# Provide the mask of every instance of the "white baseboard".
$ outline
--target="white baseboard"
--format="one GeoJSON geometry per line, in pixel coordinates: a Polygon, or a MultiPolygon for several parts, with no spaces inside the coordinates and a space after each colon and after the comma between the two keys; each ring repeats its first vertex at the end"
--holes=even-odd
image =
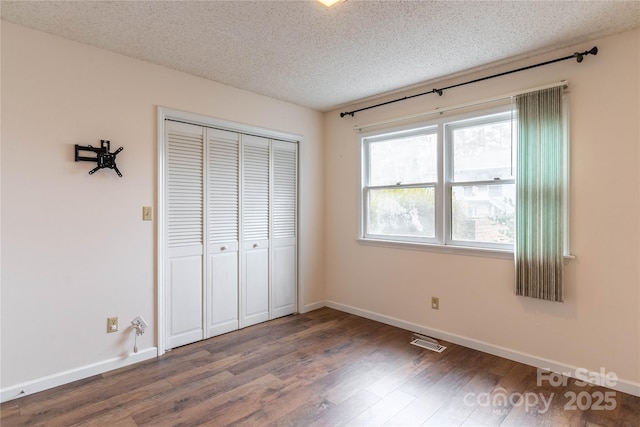
{"type": "Polygon", "coordinates": [[[304,313],[318,309],[326,306],[326,302],[324,301],[321,301],[317,302],[305,305],[304,306],[300,313],[304,313]]]}
{"type": "Polygon", "coordinates": [[[126,356],[114,358],[66,371],[29,381],[0,390],[0,402],[4,402],[42,391],[72,382],[136,363],[156,357],[158,354],[156,347],[141,350],[139,353],[132,353],[126,356]]]}
{"type": "Polygon", "coordinates": [[[469,338],[430,328],[388,316],[331,301],[325,301],[325,306],[410,331],[415,332],[494,355],[535,367],[543,370],[561,374],[589,382],[605,385],[611,389],[640,397],[640,384],[631,381],[627,381],[619,378],[612,382],[607,376],[607,372],[595,372],[528,354],[469,338]]]}
{"type": "MultiPolygon", "coordinates": [[[[553,372],[575,377],[577,372],[583,374],[579,379],[594,378],[601,384],[607,384],[601,372],[592,372],[569,365],[549,360],[469,338],[434,329],[388,316],[331,301],[322,301],[305,305],[303,313],[324,307],[328,307],[410,331],[417,332],[439,339],[542,369],[553,372]]],[[[103,373],[112,370],[157,357],[158,353],[156,346],[124,357],[115,358],[26,382],[0,390],[0,402],[4,402],[103,373]]],[[[640,384],[622,379],[617,379],[615,384],[607,388],[640,397],[640,384]]]]}

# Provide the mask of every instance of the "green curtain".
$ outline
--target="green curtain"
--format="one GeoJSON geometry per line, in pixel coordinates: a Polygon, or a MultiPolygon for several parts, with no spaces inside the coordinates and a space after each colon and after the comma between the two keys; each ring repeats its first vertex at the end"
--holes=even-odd
{"type": "Polygon", "coordinates": [[[515,252],[516,274],[516,294],[529,297],[559,302],[563,302],[563,236],[564,146],[562,112],[562,87],[556,87],[517,96],[515,102],[518,118],[517,168],[516,173],[516,235],[515,252]]]}

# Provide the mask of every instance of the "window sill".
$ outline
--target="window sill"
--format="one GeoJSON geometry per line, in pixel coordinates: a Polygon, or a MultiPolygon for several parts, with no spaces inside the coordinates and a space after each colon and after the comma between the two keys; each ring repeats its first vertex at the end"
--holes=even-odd
{"type": "MultiPolygon", "coordinates": [[[[470,256],[514,260],[514,255],[513,251],[507,250],[479,248],[445,245],[408,242],[392,241],[388,240],[357,238],[356,240],[359,244],[409,250],[423,251],[470,256]]],[[[564,260],[575,259],[575,255],[565,255],[564,260]]]]}

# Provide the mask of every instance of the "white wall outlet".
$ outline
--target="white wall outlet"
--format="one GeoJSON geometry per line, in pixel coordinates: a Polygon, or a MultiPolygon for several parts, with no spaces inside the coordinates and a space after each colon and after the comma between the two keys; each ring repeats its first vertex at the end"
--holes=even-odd
{"type": "Polygon", "coordinates": [[[437,310],[439,310],[439,298],[437,297],[432,297],[431,302],[431,308],[437,310]]]}

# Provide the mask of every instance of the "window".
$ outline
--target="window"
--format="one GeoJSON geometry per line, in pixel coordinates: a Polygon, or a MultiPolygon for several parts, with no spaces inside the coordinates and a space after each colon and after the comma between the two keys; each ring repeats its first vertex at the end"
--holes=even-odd
{"type": "Polygon", "coordinates": [[[435,212],[436,199],[435,195],[438,178],[438,148],[436,127],[431,127],[413,132],[368,139],[366,152],[367,162],[367,186],[364,194],[367,201],[366,234],[370,236],[382,236],[407,240],[434,241],[436,235],[435,212]]]}
{"type": "Polygon", "coordinates": [[[446,243],[463,246],[502,247],[507,245],[511,248],[514,242],[515,214],[515,153],[513,142],[511,112],[485,116],[444,124],[445,147],[445,188],[448,224],[447,225],[446,243]]]}
{"type": "Polygon", "coordinates": [[[362,227],[360,237],[366,241],[391,241],[446,246],[513,250],[515,231],[515,138],[513,114],[510,107],[506,106],[499,109],[465,116],[437,120],[415,128],[366,134],[361,137],[362,169],[362,227]]]}

